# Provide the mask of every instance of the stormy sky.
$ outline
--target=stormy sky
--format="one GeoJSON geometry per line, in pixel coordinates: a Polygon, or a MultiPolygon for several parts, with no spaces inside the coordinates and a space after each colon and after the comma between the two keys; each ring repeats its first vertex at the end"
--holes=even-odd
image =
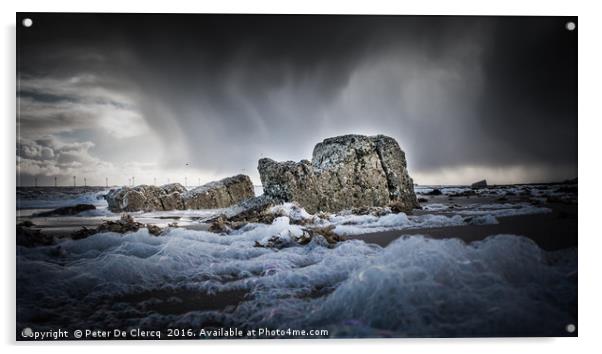
{"type": "Polygon", "coordinates": [[[17,166],[18,185],[32,185],[36,176],[39,185],[68,184],[77,176],[79,185],[85,176],[89,185],[126,184],[134,176],[136,184],[177,182],[193,185],[244,172],[258,185],[257,160],[262,157],[284,160],[310,159],[314,145],[325,138],[345,134],[383,134],[395,137],[407,156],[410,175],[420,184],[466,184],[485,178],[491,183],[549,182],[577,176],[577,30],[568,31],[565,23],[578,19],[566,17],[458,17],[368,16],[37,14],[17,14],[18,117],[17,166]],[[19,25],[25,16],[33,20],[32,28],[19,25]]]}

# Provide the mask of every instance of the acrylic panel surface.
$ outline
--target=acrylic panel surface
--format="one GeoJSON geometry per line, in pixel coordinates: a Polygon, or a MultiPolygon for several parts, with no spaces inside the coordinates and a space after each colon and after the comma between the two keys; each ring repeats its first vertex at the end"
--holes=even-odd
{"type": "Polygon", "coordinates": [[[17,13],[17,183],[16,198],[17,340],[221,339],[577,336],[577,17],[555,17],[137,14],[17,13]]]}

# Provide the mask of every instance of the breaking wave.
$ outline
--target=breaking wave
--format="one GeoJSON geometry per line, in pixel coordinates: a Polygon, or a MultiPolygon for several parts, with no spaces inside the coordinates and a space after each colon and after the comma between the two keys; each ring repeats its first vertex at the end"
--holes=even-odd
{"type": "Polygon", "coordinates": [[[52,187],[30,188],[24,187],[17,189],[17,210],[22,209],[51,209],[79,204],[91,204],[100,207],[108,205],[103,197],[107,192],[109,188],[91,187],[52,187]]]}

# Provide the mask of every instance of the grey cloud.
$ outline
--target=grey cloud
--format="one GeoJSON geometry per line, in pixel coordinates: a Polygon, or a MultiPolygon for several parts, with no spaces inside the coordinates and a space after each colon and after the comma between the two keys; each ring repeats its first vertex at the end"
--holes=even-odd
{"type": "Polygon", "coordinates": [[[79,16],[48,18],[54,26],[30,41],[24,40],[21,47],[23,82],[21,100],[26,106],[21,115],[20,129],[28,136],[71,134],[69,138],[94,141],[101,160],[112,161],[140,156],[166,170],[180,168],[187,163],[210,174],[225,175],[243,171],[258,180],[255,168],[259,156],[296,160],[309,157],[313,145],[325,137],[346,133],[385,134],[395,137],[407,153],[411,172],[450,179],[444,171],[475,171],[492,174],[500,168],[534,171],[508,174],[513,179],[573,177],[576,172],[576,90],[562,88],[577,80],[561,60],[572,60],[574,40],[563,31],[563,18],[396,17],[218,16],[153,17],[153,26],[131,25],[131,17],[79,16]],[[42,62],[38,54],[52,48],[52,54],[42,62]],[[558,79],[537,80],[547,74],[558,79]],[[70,31],[70,26],[81,28],[81,32],[70,31]]]}
{"type": "Polygon", "coordinates": [[[90,155],[89,150],[95,145],[91,142],[66,143],[59,141],[52,137],[45,137],[37,140],[21,139],[17,145],[17,172],[21,178],[26,178],[34,176],[49,176],[70,177],[74,174],[80,174],[84,172],[92,173],[101,169],[111,168],[111,165],[90,155]]]}
{"type": "Polygon", "coordinates": [[[111,88],[106,79],[99,79],[93,75],[79,72],[69,77],[46,77],[40,78],[28,76],[22,77],[19,81],[19,93],[18,107],[19,113],[18,126],[23,137],[38,137],[44,135],[85,130],[103,129],[117,137],[129,137],[143,134],[148,130],[145,120],[140,115],[134,105],[134,99],[126,94],[111,88]]]}

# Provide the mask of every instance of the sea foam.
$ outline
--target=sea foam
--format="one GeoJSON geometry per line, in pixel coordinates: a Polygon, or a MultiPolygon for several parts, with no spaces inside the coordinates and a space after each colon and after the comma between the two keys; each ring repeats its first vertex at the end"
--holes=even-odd
{"type": "MultiPolygon", "coordinates": [[[[513,235],[497,235],[468,245],[457,239],[433,240],[420,236],[402,237],[384,248],[358,240],[344,241],[331,248],[321,237],[315,237],[308,245],[300,246],[290,241],[302,234],[301,226],[292,224],[286,215],[269,225],[251,224],[226,237],[207,232],[173,228],[161,237],[150,236],[145,228],[127,235],[101,233],[79,241],[65,240],[59,243],[62,251],[58,256],[55,247],[18,248],[17,262],[18,326],[53,326],[106,328],[117,326],[166,328],[172,326],[200,326],[209,323],[246,327],[327,328],[332,336],[431,336],[541,334],[556,335],[577,315],[569,310],[576,299],[576,250],[551,253],[543,251],[529,239],[513,235]],[[221,310],[206,310],[192,302],[183,314],[158,310],[163,305],[185,301],[184,293],[214,294],[218,296],[236,290],[245,294],[241,304],[221,310]],[[262,243],[274,237],[288,241],[288,246],[278,250],[254,246],[256,241],[262,243]],[[173,295],[168,297],[156,295],[166,291],[173,295]],[[46,318],[41,324],[35,321],[46,318]]],[[[402,213],[395,216],[405,223],[402,213]]],[[[374,221],[386,224],[388,219],[374,221]]]]}

